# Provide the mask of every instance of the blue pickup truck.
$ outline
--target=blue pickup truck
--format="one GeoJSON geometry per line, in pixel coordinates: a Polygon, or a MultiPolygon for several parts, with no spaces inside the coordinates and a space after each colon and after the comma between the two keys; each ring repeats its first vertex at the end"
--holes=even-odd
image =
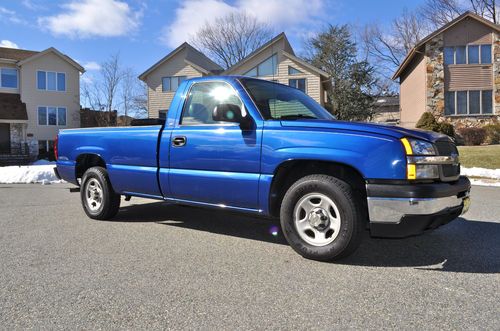
{"type": "Polygon", "coordinates": [[[62,130],[58,136],[56,173],[63,179],[78,186],[85,214],[94,219],[111,219],[119,210],[121,197],[137,196],[182,204],[238,211],[280,219],[282,232],[292,248],[304,257],[319,260],[332,260],[344,257],[353,252],[359,244],[362,232],[367,229],[375,237],[404,237],[414,235],[450,222],[469,209],[470,180],[460,174],[458,151],[453,141],[447,136],[431,132],[405,129],[401,127],[338,121],[328,112],[300,90],[273,82],[245,77],[207,77],[186,80],[179,86],[165,120],[153,120],[138,126],[62,130]]]}

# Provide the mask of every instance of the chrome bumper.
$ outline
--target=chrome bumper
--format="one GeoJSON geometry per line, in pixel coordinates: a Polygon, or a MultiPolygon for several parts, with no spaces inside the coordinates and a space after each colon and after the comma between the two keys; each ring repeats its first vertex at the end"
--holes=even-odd
{"type": "Polygon", "coordinates": [[[426,215],[438,213],[454,207],[464,206],[462,214],[468,210],[469,192],[466,192],[463,196],[457,197],[456,195],[452,196],[437,198],[398,198],[376,197],[368,197],[368,207],[370,223],[380,223],[399,224],[405,215],[426,215]]]}

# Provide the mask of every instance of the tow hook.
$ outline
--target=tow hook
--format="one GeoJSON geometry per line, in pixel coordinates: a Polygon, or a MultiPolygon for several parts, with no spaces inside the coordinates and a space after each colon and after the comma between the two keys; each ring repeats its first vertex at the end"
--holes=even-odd
{"type": "Polygon", "coordinates": [[[131,200],[131,196],[129,195],[125,195],[125,201],[130,201],[131,200]]]}

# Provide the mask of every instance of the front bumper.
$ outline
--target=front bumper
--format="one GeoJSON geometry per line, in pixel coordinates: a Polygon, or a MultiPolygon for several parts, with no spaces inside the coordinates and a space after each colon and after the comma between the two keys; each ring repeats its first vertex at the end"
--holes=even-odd
{"type": "Polygon", "coordinates": [[[400,238],[419,234],[427,230],[434,229],[455,219],[461,214],[467,211],[469,203],[470,182],[467,177],[460,177],[455,183],[410,184],[367,184],[368,206],[371,235],[377,237],[387,237],[400,238]]]}

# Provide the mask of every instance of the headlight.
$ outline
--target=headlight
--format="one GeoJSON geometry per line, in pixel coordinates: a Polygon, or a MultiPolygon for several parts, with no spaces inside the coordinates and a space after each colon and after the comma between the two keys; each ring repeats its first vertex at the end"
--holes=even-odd
{"type": "MultiPolygon", "coordinates": [[[[417,164],[414,159],[417,159],[414,157],[407,157],[407,180],[426,179],[432,179],[439,178],[439,170],[438,165],[434,164],[417,164]]],[[[406,138],[402,138],[401,141],[404,147],[407,156],[414,156],[435,155],[436,153],[435,149],[432,143],[416,139],[406,138]]]]}
{"type": "Polygon", "coordinates": [[[433,144],[422,140],[407,138],[402,138],[401,141],[403,144],[407,155],[435,155],[436,153],[433,144]]]}

